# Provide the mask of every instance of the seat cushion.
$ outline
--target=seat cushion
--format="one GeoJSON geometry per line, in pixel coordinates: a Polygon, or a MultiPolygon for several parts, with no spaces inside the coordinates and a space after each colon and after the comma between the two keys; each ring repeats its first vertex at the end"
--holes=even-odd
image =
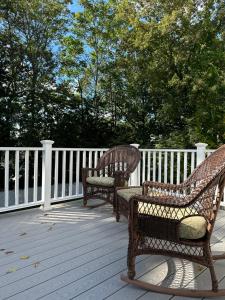
{"type": "Polygon", "coordinates": [[[116,180],[112,177],[98,177],[92,176],[94,177],[87,177],[86,182],[90,184],[99,186],[110,187],[114,186],[114,181],[116,180]]]}
{"type": "Polygon", "coordinates": [[[117,191],[117,194],[124,199],[129,202],[130,198],[135,195],[141,195],[142,193],[142,188],[140,187],[134,187],[136,188],[121,189],[117,191]]]}
{"type": "MultiPolygon", "coordinates": [[[[175,208],[157,205],[145,203],[140,203],[139,208],[139,212],[145,214],[149,213],[155,216],[173,219],[182,219],[179,225],[179,234],[180,238],[187,239],[199,239],[205,236],[207,229],[207,223],[206,219],[202,216],[192,216],[198,212],[193,209],[183,208],[175,208]]],[[[142,188],[134,188],[117,190],[117,194],[128,202],[132,196],[137,195],[142,195],[142,188]]]]}
{"type": "Polygon", "coordinates": [[[191,217],[187,217],[182,220],[179,227],[179,237],[185,239],[199,239],[205,236],[207,229],[207,222],[205,218],[201,216],[189,216],[191,217]]]}

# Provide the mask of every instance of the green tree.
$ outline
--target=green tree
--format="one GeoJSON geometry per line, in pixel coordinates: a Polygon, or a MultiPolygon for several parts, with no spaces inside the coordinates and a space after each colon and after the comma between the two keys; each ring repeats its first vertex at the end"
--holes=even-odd
{"type": "Polygon", "coordinates": [[[1,115],[1,125],[5,134],[5,141],[9,142],[16,137],[23,145],[33,145],[39,143],[39,138],[46,137],[50,135],[46,121],[51,104],[47,99],[53,98],[57,84],[55,80],[56,59],[55,54],[58,40],[66,31],[66,27],[69,12],[67,6],[71,2],[67,0],[45,0],[47,1],[35,0],[30,1],[26,0],[13,1],[2,1],[0,8],[1,29],[0,36],[0,45],[2,54],[0,59],[1,73],[1,105],[5,107],[1,115]]]}
{"type": "Polygon", "coordinates": [[[137,59],[144,58],[144,64],[140,62],[139,66],[143,66],[143,73],[145,72],[145,79],[151,98],[147,99],[155,104],[153,108],[154,124],[157,126],[153,130],[153,137],[159,146],[176,146],[185,147],[190,146],[197,141],[206,141],[212,148],[224,142],[224,131],[225,127],[224,120],[225,111],[224,84],[224,44],[224,1],[198,1],[194,0],[185,2],[179,1],[172,1],[168,2],[151,0],[153,1],[119,1],[119,13],[121,18],[129,23],[129,30],[121,35],[126,44],[126,48],[130,50],[137,59]]]}

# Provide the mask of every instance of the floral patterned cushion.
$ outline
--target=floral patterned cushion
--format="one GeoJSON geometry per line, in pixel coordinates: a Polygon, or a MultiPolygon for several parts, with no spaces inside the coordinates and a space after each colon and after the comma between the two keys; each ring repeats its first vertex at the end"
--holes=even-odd
{"type": "MultiPolygon", "coordinates": [[[[192,209],[184,208],[174,208],[162,206],[152,204],[144,203],[139,204],[139,213],[149,213],[153,215],[168,218],[174,219],[175,218],[182,219],[179,225],[179,234],[180,238],[187,239],[198,239],[204,237],[206,233],[207,229],[207,223],[206,219],[202,216],[192,216],[198,213],[192,209]]],[[[136,187],[134,188],[117,190],[117,194],[128,202],[132,196],[137,195],[142,195],[142,188],[136,187]]]]}
{"type": "Polygon", "coordinates": [[[115,179],[112,177],[98,177],[92,176],[94,177],[87,177],[86,181],[87,183],[99,186],[108,187],[112,187],[114,184],[115,179]]]}

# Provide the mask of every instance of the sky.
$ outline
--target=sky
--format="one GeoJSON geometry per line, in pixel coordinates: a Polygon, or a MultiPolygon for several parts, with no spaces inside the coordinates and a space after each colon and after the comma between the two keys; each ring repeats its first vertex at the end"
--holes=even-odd
{"type": "Polygon", "coordinates": [[[69,7],[72,12],[77,12],[81,10],[82,9],[80,5],[77,3],[80,1],[76,0],[73,0],[73,4],[69,5],[69,7]]]}

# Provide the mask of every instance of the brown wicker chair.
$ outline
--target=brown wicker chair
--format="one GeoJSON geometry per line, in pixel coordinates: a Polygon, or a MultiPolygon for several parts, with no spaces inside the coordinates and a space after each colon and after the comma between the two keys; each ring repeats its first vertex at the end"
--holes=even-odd
{"type": "Polygon", "coordinates": [[[128,258],[128,271],[127,276],[122,275],[121,279],[127,282],[146,289],[156,292],[181,296],[200,297],[208,297],[225,295],[225,289],[218,289],[218,283],[212,261],[225,258],[225,254],[219,255],[212,255],[210,245],[210,240],[217,214],[223,194],[225,182],[225,145],[223,145],[200,164],[186,181],[180,185],[166,184],[155,182],[145,182],[143,186],[143,195],[136,195],[130,198],[129,205],[129,235],[128,258]],[[176,289],[163,286],[156,286],[152,284],[135,279],[135,259],[137,255],[150,254],[163,255],[185,259],[198,263],[208,268],[211,274],[212,286],[212,290],[189,290],[182,288],[176,289]]]}
{"type": "Polygon", "coordinates": [[[126,185],[131,173],[134,171],[140,161],[141,155],[138,149],[133,146],[129,145],[120,145],[122,146],[117,146],[105,152],[98,162],[96,168],[84,168],[82,171],[82,177],[84,196],[83,202],[85,207],[87,204],[87,200],[95,198],[102,199],[112,204],[114,212],[116,211],[115,192],[117,187],[126,185]]]}

